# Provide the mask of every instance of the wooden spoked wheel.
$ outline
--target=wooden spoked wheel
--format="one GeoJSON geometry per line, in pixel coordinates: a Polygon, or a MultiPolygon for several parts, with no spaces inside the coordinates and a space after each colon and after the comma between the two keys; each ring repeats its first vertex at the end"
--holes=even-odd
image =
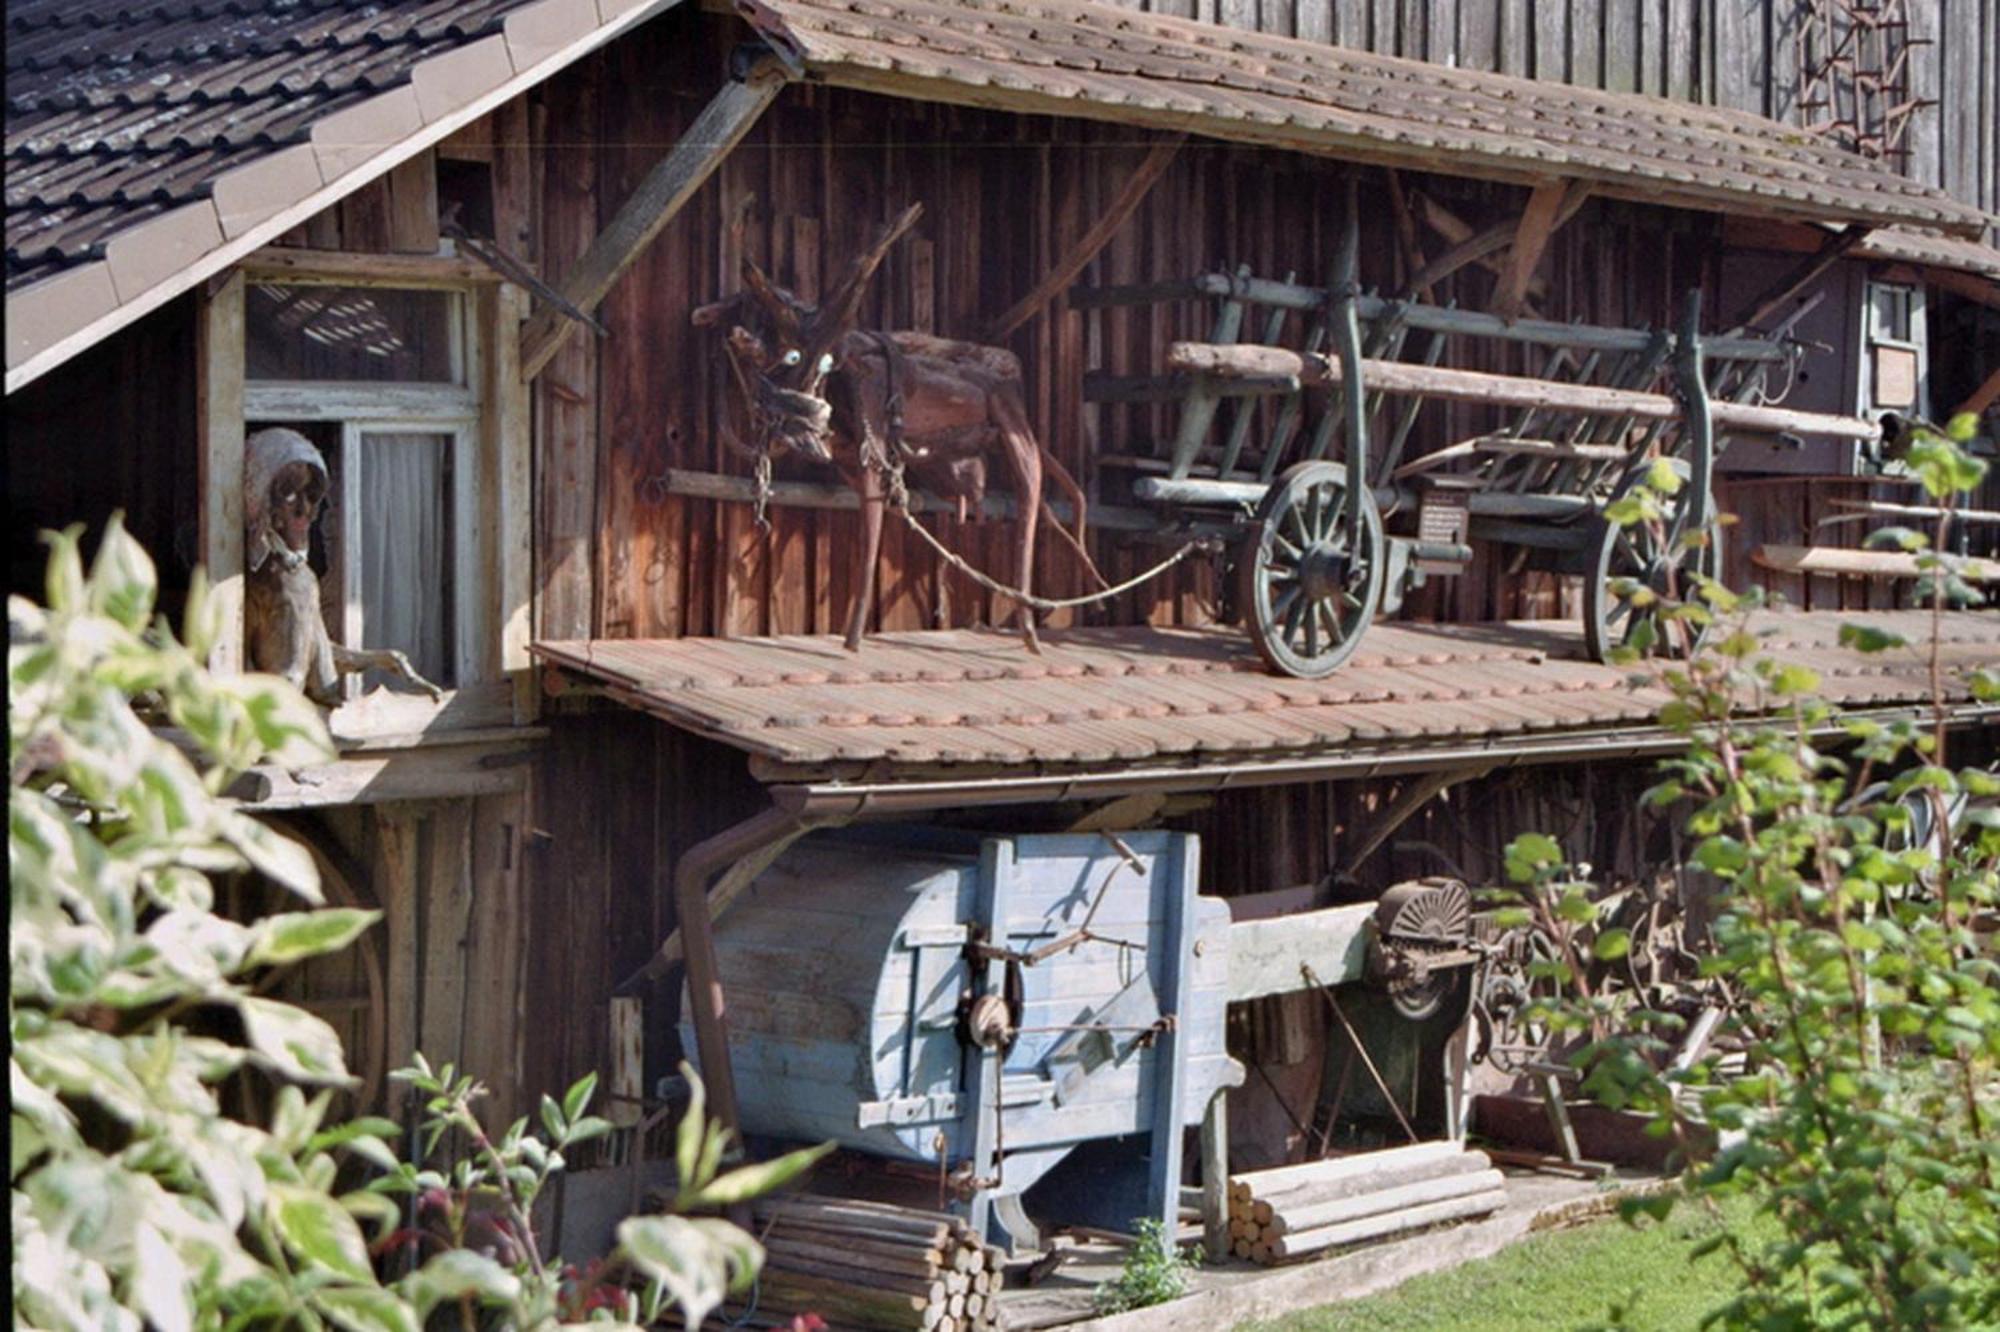
{"type": "Polygon", "coordinates": [[[1691,529],[1697,506],[1691,493],[1684,489],[1674,500],[1664,523],[1619,525],[1598,514],[1592,521],[1591,559],[1583,591],[1584,628],[1589,655],[1601,662],[1608,661],[1613,651],[1630,643],[1640,624],[1650,622],[1653,632],[1651,653],[1684,658],[1691,656],[1705,635],[1699,627],[1683,619],[1666,620],[1659,614],[1662,601],[1688,602],[1695,596],[1694,574],[1720,578],[1720,532],[1711,523],[1706,544],[1684,547],[1681,535],[1691,529]]]}
{"type": "Polygon", "coordinates": [[[1265,497],[1240,565],[1244,620],[1261,655],[1275,671],[1301,678],[1324,678],[1351,656],[1376,613],[1384,583],[1386,544],[1381,517],[1371,493],[1362,491],[1359,538],[1350,537],[1347,510],[1349,491],[1346,467],[1332,462],[1303,462],[1285,470],[1265,497]]]}

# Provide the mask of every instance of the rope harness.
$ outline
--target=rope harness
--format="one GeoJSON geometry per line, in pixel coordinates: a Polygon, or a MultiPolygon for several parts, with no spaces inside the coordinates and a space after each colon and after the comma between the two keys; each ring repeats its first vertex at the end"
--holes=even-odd
{"type": "MultiPolygon", "coordinates": [[[[881,433],[864,421],[858,457],[863,468],[879,476],[886,487],[888,506],[943,562],[985,590],[1016,601],[1043,613],[1104,603],[1155,580],[1194,555],[1218,551],[1221,543],[1213,537],[1192,537],[1159,563],[1127,580],[1094,593],[1062,598],[1043,597],[992,578],[941,542],[914,514],[906,473],[907,463],[929,457],[929,450],[911,446],[903,436],[905,356],[889,334],[870,330],[867,335],[882,355],[887,375],[881,433]]],[[[768,449],[754,454],[755,514],[759,531],[770,532],[767,512],[772,493],[772,458],[768,449]]],[[[757,399],[745,382],[746,396],[757,411],[757,399]]],[[[1040,503],[1038,496],[1021,498],[1021,504],[1040,503]]]]}

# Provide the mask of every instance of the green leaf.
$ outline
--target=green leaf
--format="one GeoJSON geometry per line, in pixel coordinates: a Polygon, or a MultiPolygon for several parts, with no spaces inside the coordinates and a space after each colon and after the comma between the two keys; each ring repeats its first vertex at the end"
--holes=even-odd
{"type": "Polygon", "coordinates": [[[1559,866],[1564,862],[1560,845],[1553,839],[1541,834],[1529,833],[1517,837],[1508,845],[1505,855],[1506,868],[1509,878],[1516,882],[1532,882],[1540,872],[1559,866]]]}
{"type": "Polygon", "coordinates": [[[771,1161],[739,1168],[718,1177],[699,1190],[695,1197],[683,1200],[687,1206],[724,1207],[764,1195],[782,1186],[808,1169],[834,1149],[836,1144],[830,1141],[814,1147],[795,1151],[771,1161]]]}
{"type": "Polygon", "coordinates": [[[1867,548],[1893,547],[1908,552],[1921,551],[1929,545],[1929,538],[1922,532],[1907,527],[1891,525],[1877,529],[1867,534],[1862,545],[1867,548]]]}
{"type": "Polygon", "coordinates": [[[309,912],[281,913],[264,917],[255,923],[247,961],[251,965],[282,965],[341,950],[382,917],[381,911],[350,908],[328,908],[309,912]]]}
{"type": "Polygon", "coordinates": [[[1979,415],[1970,411],[1954,414],[1946,424],[1943,431],[1944,436],[1953,443],[1962,445],[1970,443],[1977,435],[1979,427],[1979,415]]]}
{"type": "Polygon", "coordinates": [[[582,1116],[595,1090],[597,1083],[597,1075],[594,1071],[588,1073],[569,1088],[564,1097],[562,1105],[564,1120],[573,1123],[582,1116]]]}
{"type": "Polygon", "coordinates": [[[1600,960],[1615,960],[1626,956],[1630,950],[1630,931],[1622,928],[1606,929],[1598,935],[1593,944],[1593,954],[1600,960]]]}
{"type": "Polygon", "coordinates": [[[122,514],[114,513],[107,523],[90,571],[88,607],[135,633],[144,629],[151,618],[158,581],[153,562],[142,546],[123,529],[122,514]]]}
{"type": "Polygon", "coordinates": [[[1646,475],[1646,484],[1652,489],[1664,495],[1672,495],[1678,493],[1683,487],[1683,480],[1671,460],[1665,457],[1655,457],[1649,465],[1646,475]]]}
{"type": "Polygon", "coordinates": [[[1857,624],[1843,624],[1838,631],[1839,645],[1865,653],[1875,653],[1908,645],[1908,640],[1897,634],[1872,626],[1857,624]]]}
{"type": "Polygon", "coordinates": [[[699,1189],[708,1181],[698,1176],[697,1171],[703,1152],[703,1140],[709,1129],[705,1114],[705,1089],[700,1078],[686,1061],[682,1061],[678,1069],[691,1088],[690,1102],[677,1129],[676,1150],[677,1176],[683,1188],[699,1189]]]}
{"type": "Polygon", "coordinates": [[[746,1285],[761,1267],[764,1252],[754,1239],[729,1223],[715,1218],[687,1218],[669,1215],[631,1218],[618,1225],[618,1247],[643,1275],[660,1283],[690,1326],[699,1326],[731,1288],[746,1285]]]}
{"type": "Polygon", "coordinates": [[[426,1318],[438,1304],[470,1297],[480,1302],[511,1303],[520,1297],[521,1280],[488,1256],[465,1249],[451,1249],[438,1254],[399,1283],[397,1288],[415,1306],[419,1318],[426,1318]]]}
{"type": "Polygon", "coordinates": [[[349,1079],[339,1035],[323,1019],[298,1008],[277,1001],[246,996],[236,1000],[249,1043],[265,1064],[285,1076],[299,1081],[323,1083],[346,1083],[349,1079]]]}
{"type": "Polygon", "coordinates": [[[282,886],[315,905],[323,901],[317,864],[306,847],[246,815],[228,812],[219,830],[229,843],[236,848],[253,867],[282,886]]]}
{"type": "Polygon", "coordinates": [[[307,1263],[356,1282],[371,1283],[375,1280],[368,1258],[366,1243],[357,1221],[342,1205],[324,1193],[292,1184],[272,1182],[267,1206],[271,1223],[288,1250],[307,1263]]]}
{"type": "Polygon", "coordinates": [[[406,1302],[390,1291],[375,1287],[333,1287],[316,1291],[311,1302],[329,1320],[347,1332],[421,1332],[420,1320],[406,1302]]]}
{"type": "Polygon", "coordinates": [[[133,1234],[133,1271],[130,1287],[131,1301],[157,1332],[191,1332],[196,1311],[190,1296],[191,1274],[179,1255],[154,1225],[142,1223],[135,1227],[133,1234]]]}
{"type": "Polygon", "coordinates": [[[1587,923],[1595,919],[1596,910],[1587,893],[1581,886],[1570,886],[1563,891],[1556,902],[1555,911],[1558,918],[1568,923],[1579,924],[1587,923]]]}

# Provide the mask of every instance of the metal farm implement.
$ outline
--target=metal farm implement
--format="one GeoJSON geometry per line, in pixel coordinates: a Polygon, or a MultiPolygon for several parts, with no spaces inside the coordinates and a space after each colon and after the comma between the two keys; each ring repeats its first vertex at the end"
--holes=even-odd
{"type": "Polygon", "coordinates": [[[1179,419],[1167,446],[1121,460],[1138,472],[1131,495],[1162,513],[1162,535],[1219,534],[1235,549],[1236,605],[1262,656],[1275,670],[1309,679],[1328,675],[1353,653],[1377,613],[1393,613],[1427,574],[1457,574],[1472,559],[1474,539],[1524,549],[1529,567],[1582,576],[1585,635],[1597,659],[1639,634],[1659,636],[1647,596],[1686,596],[1689,569],[1718,572],[1713,469],[1725,432],[1877,438],[1874,423],[1761,405],[1772,370],[1787,372],[1798,348],[1778,333],[1761,337],[1701,337],[1699,290],[1689,294],[1677,333],[1516,319],[1365,294],[1356,283],[1357,230],[1350,215],[1330,289],[1218,272],[1179,282],[1073,291],[1072,307],[1101,308],[1204,298],[1217,302],[1209,341],[1173,343],[1165,376],[1091,375],[1085,397],[1105,403],[1177,402],[1179,419]],[[1484,404],[1498,424],[1415,457],[1405,457],[1426,404],[1484,404]],[[1683,483],[1664,500],[1662,520],[1621,527],[1605,511],[1642,481],[1662,457],[1683,483]],[[1533,377],[1455,370],[1439,364],[1453,341],[1517,344],[1539,372],[1533,377]]]}

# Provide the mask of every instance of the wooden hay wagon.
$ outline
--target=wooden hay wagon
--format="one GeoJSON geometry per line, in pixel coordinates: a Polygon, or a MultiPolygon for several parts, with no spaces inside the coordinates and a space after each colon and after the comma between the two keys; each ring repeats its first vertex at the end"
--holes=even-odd
{"type": "Polygon", "coordinates": [[[1784,384],[1798,349],[1784,335],[1703,337],[1699,291],[1690,293],[1677,332],[1518,319],[1382,297],[1358,288],[1356,228],[1350,217],[1329,288],[1255,278],[1246,269],[1179,282],[1077,290],[1070,303],[1085,309],[1211,298],[1217,307],[1209,341],[1173,343],[1165,375],[1091,375],[1085,390],[1089,401],[1178,403],[1177,428],[1164,446],[1122,461],[1137,471],[1132,497],[1161,511],[1163,535],[1205,532],[1225,538],[1234,553],[1236,610],[1274,670],[1310,679],[1328,675],[1352,654],[1377,613],[1394,613],[1408,587],[1464,569],[1476,539],[1525,549],[1530,567],[1583,576],[1584,633],[1600,661],[1621,644],[1691,647],[1685,625],[1665,634],[1648,609],[1654,598],[1687,596],[1690,569],[1718,574],[1713,464],[1727,434],[1748,432],[1880,441],[1875,422],[1765,406],[1769,384],[1784,384]],[[1423,408],[1439,403],[1485,404],[1498,424],[1411,459],[1405,456],[1423,408]],[[1452,343],[1514,343],[1539,370],[1533,377],[1452,369],[1440,364],[1452,343]],[[1622,527],[1606,513],[1654,470],[1664,458],[1682,484],[1662,501],[1660,519],[1622,527]]]}

